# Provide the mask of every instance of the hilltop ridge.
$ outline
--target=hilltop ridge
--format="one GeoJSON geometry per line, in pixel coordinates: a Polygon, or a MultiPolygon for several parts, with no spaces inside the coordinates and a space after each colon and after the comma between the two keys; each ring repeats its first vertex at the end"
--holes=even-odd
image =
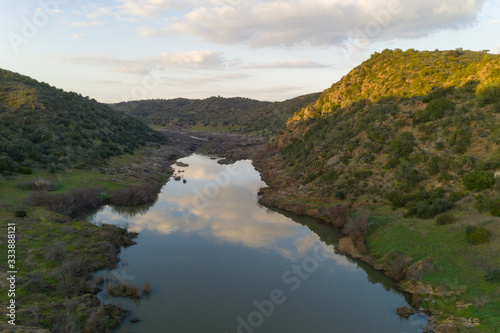
{"type": "Polygon", "coordinates": [[[163,142],[162,135],[150,129],[138,119],[112,109],[106,105],[72,92],[66,92],[50,85],[10,71],[0,69],[0,172],[14,172],[29,173],[32,168],[41,167],[54,171],[74,166],[81,166],[124,153],[132,152],[135,148],[151,143],[163,142]]]}

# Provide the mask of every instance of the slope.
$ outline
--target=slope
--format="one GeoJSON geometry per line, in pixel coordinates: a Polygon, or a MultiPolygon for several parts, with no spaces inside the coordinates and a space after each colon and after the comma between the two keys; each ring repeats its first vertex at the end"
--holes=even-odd
{"type": "Polygon", "coordinates": [[[229,131],[247,133],[255,133],[267,135],[284,128],[287,119],[302,108],[318,99],[319,93],[301,96],[281,102],[265,102],[239,97],[232,98],[212,97],[205,99],[187,99],[181,98],[166,100],[147,100],[117,103],[111,106],[116,109],[141,118],[149,125],[175,128],[229,131]]]}
{"type": "Polygon", "coordinates": [[[47,84],[0,68],[0,172],[14,172],[29,173],[32,168],[38,167],[49,168],[53,171],[73,166],[81,166],[125,152],[131,152],[135,148],[151,142],[162,142],[162,136],[151,130],[140,121],[130,116],[112,109],[108,106],[75,93],[63,91],[47,84]]]}

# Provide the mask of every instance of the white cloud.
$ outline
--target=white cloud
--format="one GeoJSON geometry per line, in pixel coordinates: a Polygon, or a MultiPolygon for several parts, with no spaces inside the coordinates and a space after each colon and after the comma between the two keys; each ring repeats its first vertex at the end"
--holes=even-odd
{"type": "Polygon", "coordinates": [[[221,54],[209,51],[192,51],[181,53],[166,53],[151,57],[141,58],[120,58],[98,54],[70,56],[57,56],[59,59],[70,62],[96,65],[109,67],[114,71],[144,75],[154,70],[157,71],[162,68],[193,69],[207,69],[224,68],[225,62],[221,54]]]}
{"type": "Polygon", "coordinates": [[[87,36],[84,34],[73,34],[72,33],[71,38],[78,39],[84,38],[87,36]]]}
{"type": "MultiPolygon", "coordinates": [[[[320,45],[337,45],[351,38],[377,40],[388,40],[396,38],[415,38],[425,36],[436,31],[449,28],[456,29],[474,24],[478,13],[486,0],[443,0],[439,2],[432,0],[419,1],[409,0],[328,0],[254,1],[250,0],[224,4],[220,1],[205,1],[203,6],[196,7],[181,17],[174,20],[167,28],[173,32],[189,35],[220,44],[245,44],[255,47],[278,46],[294,46],[303,44],[320,45]]],[[[152,15],[160,9],[166,9],[168,1],[159,1],[150,0],[144,8],[131,11],[139,15],[152,15]]],[[[126,0],[119,0],[125,5],[131,7],[138,1],[126,0]]]]}
{"type": "Polygon", "coordinates": [[[74,27],[82,27],[99,26],[103,26],[104,24],[103,22],[99,21],[82,21],[80,22],[75,22],[71,23],[71,26],[74,27]]]}
{"type": "Polygon", "coordinates": [[[310,61],[302,60],[298,60],[294,61],[278,61],[263,63],[252,63],[248,65],[240,67],[246,69],[261,69],[282,68],[286,69],[295,68],[301,68],[305,69],[318,68],[326,68],[331,66],[310,61]]]}

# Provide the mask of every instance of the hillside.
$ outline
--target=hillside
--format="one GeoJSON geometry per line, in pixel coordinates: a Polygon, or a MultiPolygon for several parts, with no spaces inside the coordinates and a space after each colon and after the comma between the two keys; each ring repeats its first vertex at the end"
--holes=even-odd
{"type": "Polygon", "coordinates": [[[438,332],[458,331],[480,325],[476,331],[490,332],[499,327],[500,295],[498,291],[500,280],[500,182],[498,176],[500,169],[500,56],[468,51],[418,52],[411,50],[405,52],[386,50],[374,55],[324,92],[319,99],[297,113],[287,122],[287,128],[275,136],[268,147],[267,154],[256,161],[258,169],[269,187],[262,190],[261,203],[320,218],[340,228],[346,236],[340,243],[340,249],[364,260],[397,280],[402,289],[413,294],[413,305],[432,312],[431,325],[438,332]]]}
{"type": "Polygon", "coordinates": [[[151,130],[140,121],[130,116],[112,109],[108,106],[75,93],[67,92],[10,71],[0,69],[0,172],[11,172],[30,173],[32,168],[41,167],[54,171],[74,166],[83,166],[101,159],[131,151],[150,142],[162,142],[162,136],[151,130]]]}
{"type": "Polygon", "coordinates": [[[155,100],[147,100],[117,103],[111,105],[116,109],[141,118],[149,125],[173,128],[228,131],[246,133],[256,133],[266,135],[274,133],[284,128],[287,119],[304,107],[318,99],[321,93],[315,93],[280,102],[265,102],[239,97],[232,98],[212,97],[205,99],[187,99],[181,98],[166,100],[161,99],[155,100]]]}
{"type": "Polygon", "coordinates": [[[291,121],[316,117],[350,105],[355,102],[362,101],[375,102],[390,98],[410,98],[414,96],[425,96],[440,88],[446,88],[461,87],[465,91],[473,91],[486,101],[494,91],[487,90],[491,86],[498,87],[500,83],[500,58],[496,55],[489,54],[485,51],[480,52],[466,51],[459,49],[451,51],[417,51],[410,49],[404,52],[398,49],[392,51],[387,49],[380,53],[374,53],[370,58],[354,69],[339,81],[335,83],[316,101],[296,114],[291,121]]]}
{"type": "Polygon", "coordinates": [[[500,56],[468,51],[450,59],[450,63],[444,62],[450,52],[423,52],[415,54],[413,50],[404,52],[387,50],[373,56],[323,93],[321,97],[298,113],[289,122],[286,129],[274,138],[270,151],[280,153],[274,158],[286,172],[290,184],[306,186],[301,190],[313,196],[325,199],[348,199],[352,202],[369,202],[387,199],[387,193],[394,192],[391,201],[402,195],[407,199],[397,204],[413,208],[420,200],[407,195],[418,191],[432,191],[439,187],[439,196],[452,195],[451,202],[468,189],[463,183],[466,175],[475,171],[493,178],[493,171],[500,168],[500,126],[498,122],[500,106],[500,56]],[[430,75],[425,88],[413,90],[411,83],[402,86],[398,80],[382,79],[387,82],[384,86],[378,78],[395,76],[414,78],[432,70],[440,74],[430,75]],[[351,84],[361,93],[358,97],[352,97],[345,88],[351,84]],[[472,73],[464,76],[452,69],[457,67],[465,68],[472,73]],[[408,65],[407,58],[419,64],[418,68],[408,65]],[[380,89],[387,91],[384,95],[380,96],[380,89]],[[436,68],[443,68],[442,74],[436,68]],[[336,105],[332,108],[325,105],[336,105]]]}

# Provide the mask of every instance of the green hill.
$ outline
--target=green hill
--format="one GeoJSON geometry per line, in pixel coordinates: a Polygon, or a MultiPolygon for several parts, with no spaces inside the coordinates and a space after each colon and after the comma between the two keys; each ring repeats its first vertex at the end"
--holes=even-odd
{"type": "Polygon", "coordinates": [[[269,187],[261,191],[261,203],[320,218],[340,228],[347,237],[338,242],[340,249],[364,260],[396,279],[402,289],[413,294],[412,304],[432,312],[432,324],[436,332],[455,331],[493,332],[499,327],[500,299],[498,291],[500,277],[500,177],[500,56],[468,51],[403,52],[386,50],[374,55],[324,92],[319,99],[294,115],[285,129],[273,138],[266,155],[257,160],[258,169],[269,187]],[[447,291],[433,294],[429,290],[447,291]]]}
{"type": "Polygon", "coordinates": [[[131,152],[135,148],[151,142],[161,142],[163,139],[161,135],[151,130],[140,121],[130,116],[112,109],[108,106],[75,93],[67,92],[10,71],[0,69],[0,172],[12,172],[29,173],[31,169],[37,167],[48,168],[53,171],[73,166],[80,166],[126,152],[131,152]]]}
{"type": "Polygon", "coordinates": [[[117,103],[112,105],[115,109],[129,113],[142,119],[149,125],[176,128],[203,130],[215,130],[262,134],[266,135],[274,133],[284,128],[287,119],[302,108],[318,99],[321,93],[316,93],[302,96],[281,102],[265,102],[239,97],[232,98],[212,97],[205,99],[187,99],[181,98],[166,100],[162,99],[137,101],[117,103]]]}
{"type": "MultiPolygon", "coordinates": [[[[386,199],[389,192],[396,198],[402,195],[405,199],[397,204],[408,206],[411,214],[415,213],[415,205],[422,200],[414,194],[423,191],[431,192],[438,188],[440,197],[447,196],[452,203],[459,193],[469,190],[464,181],[466,175],[478,171],[493,178],[493,172],[500,167],[500,125],[498,121],[500,109],[500,56],[470,51],[418,52],[411,50],[405,52],[386,50],[374,55],[324,92],[318,100],[300,111],[290,120],[285,130],[275,137],[270,149],[282,158],[280,166],[290,175],[289,183],[304,185],[310,194],[319,198],[347,198],[354,202],[386,199]]],[[[438,209],[432,213],[418,211],[417,215],[432,217],[443,209],[438,209]]]]}
{"type": "Polygon", "coordinates": [[[500,85],[499,56],[482,52],[466,51],[459,49],[451,51],[417,51],[410,49],[404,52],[398,49],[393,51],[385,50],[380,53],[375,53],[368,59],[326,90],[319,99],[293,117],[293,121],[316,117],[350,105],[354,102],[365,100],[370,102],[374,102],[389,98],[409,98],[415,96],[425,96],[440,88],[448,88],[461,87],[462,90],[475,92],[486,102],[499,92],[489,89],[500,85]]]}

